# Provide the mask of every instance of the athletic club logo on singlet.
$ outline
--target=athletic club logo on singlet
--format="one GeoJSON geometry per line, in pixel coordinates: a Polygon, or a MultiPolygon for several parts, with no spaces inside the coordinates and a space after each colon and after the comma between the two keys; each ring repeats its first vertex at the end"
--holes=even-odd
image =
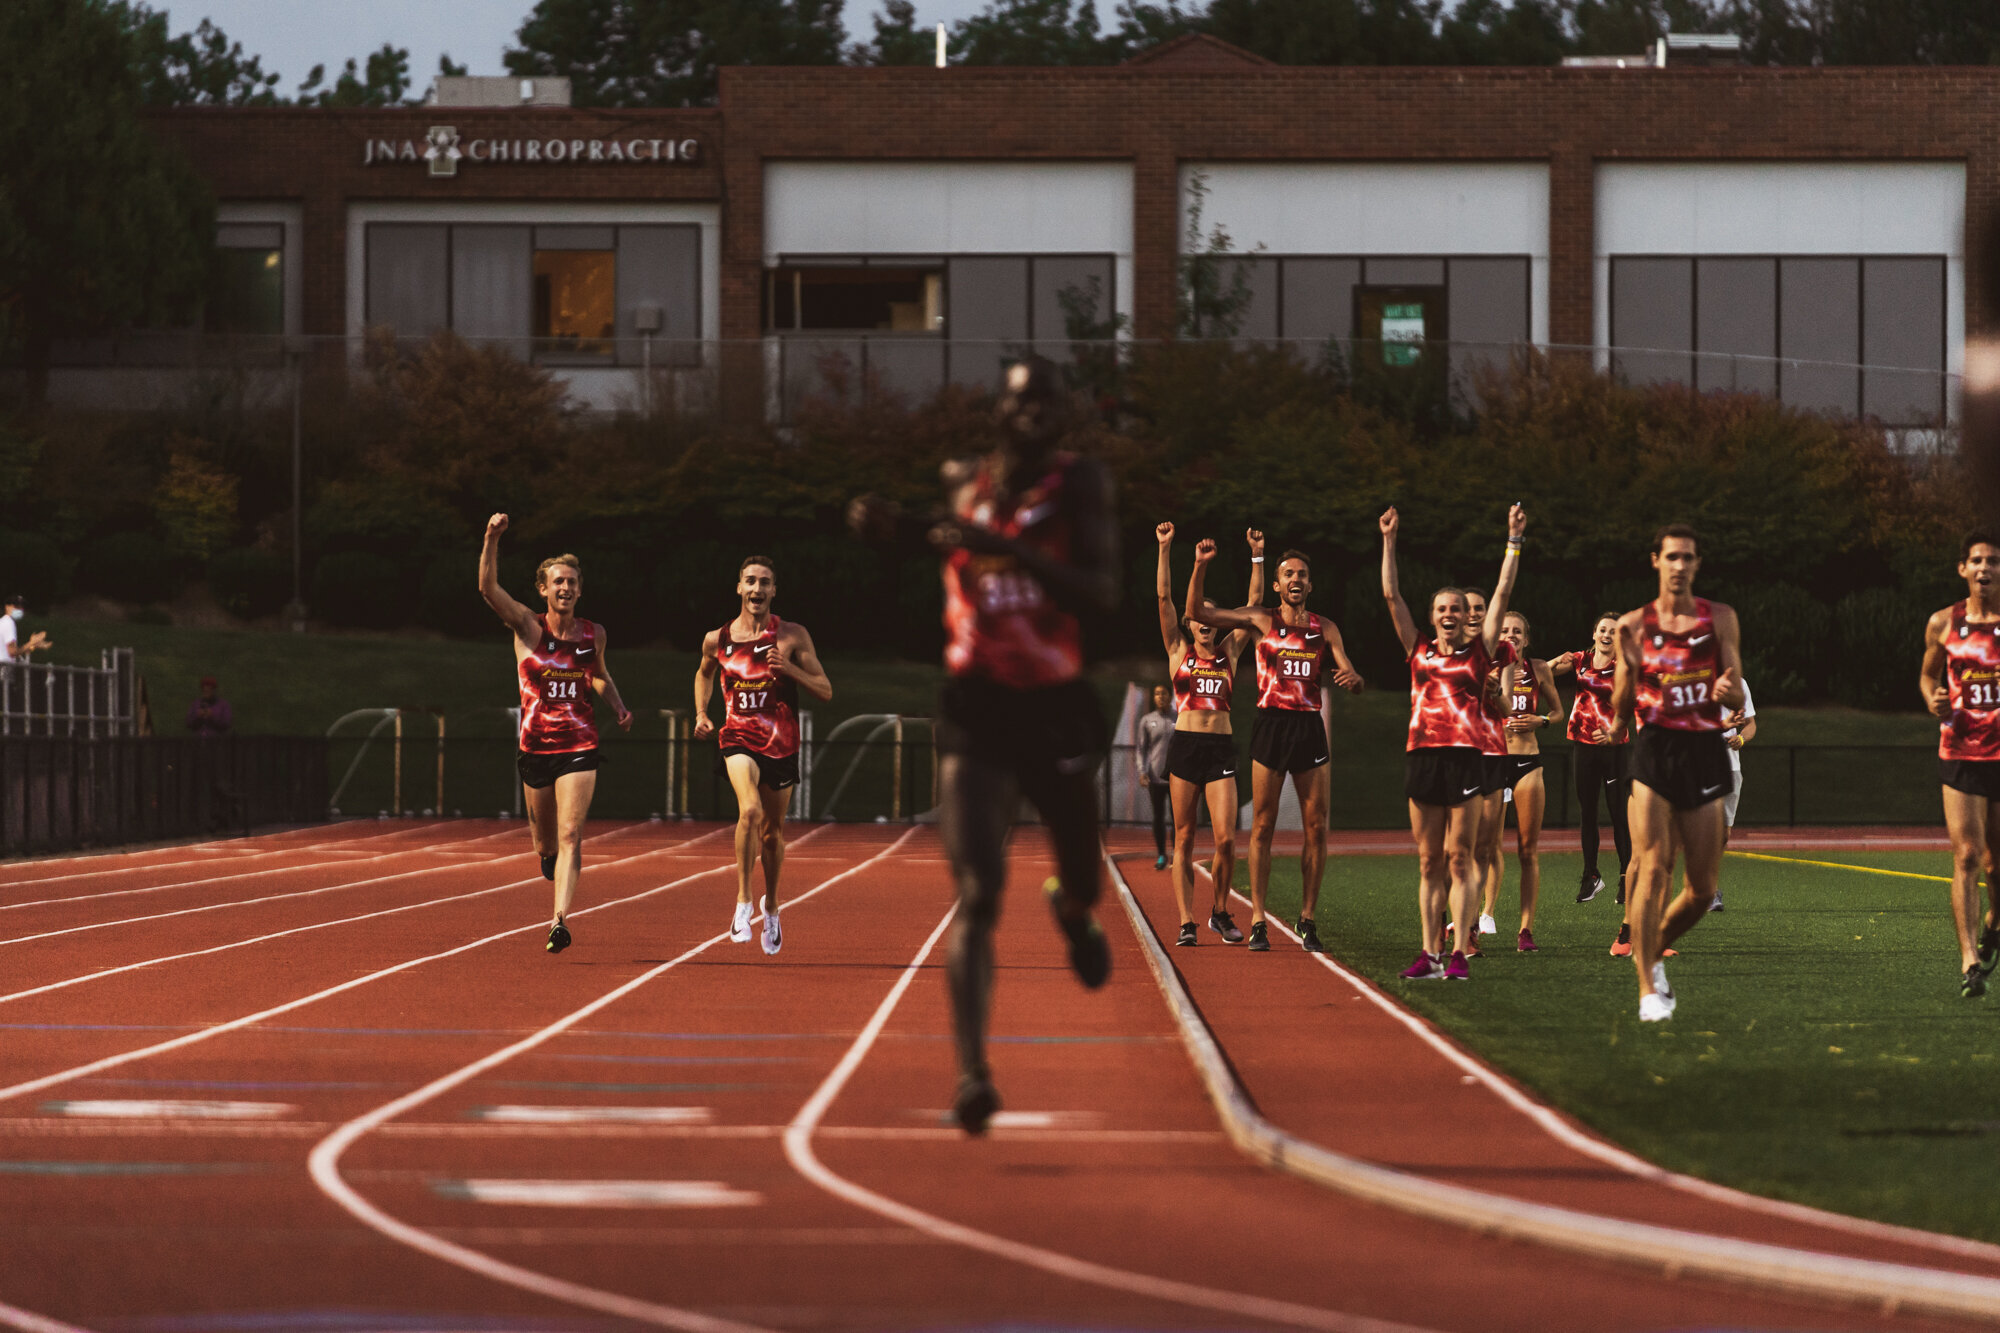
{"type": "Polygon", "coordinates": [[[1644,607],[1641,648],[1642,664],[1638,685],[1636,713],[1642,725],[1687,731],[1721,731],[1723,710],[1713,691],[1720,667],[1712,604],[1704,599],[1695,599],[1697,625],[1683,634],[1668,633],[1660,627],[1655,602],[1644,607]]]}
{"type": "Polygon", "coordinates": [[[769,659],[783,622],[775,615],[769,616],[763,633],[750,640],[733,640],[728,623],[718,633],[717,656],[727,715],[718,736],[718,748],[740,748],[771,758],[785,758],[797,752],[799,742],[795,682],[770,670],[769,659]]]}
{"type": "MultiPolygon", "coordinates": [[[[1026,689],[1062,683],[1079,677],[1083,662],[1081,631],[1076,617],[1054,605],[1038,580],[1011,556],[976,555],[962,547],[944,558],[946,667],[953,676],[981,676],[1010,687],[1026,689]]],[[[1059,505],[1061,488],[1076,460],[1070,455],[1058,455],[1048,473],[1016,496],[1001,497],[984,461],[954,511],[959,522],[1024,542],[1051,559],[1067,563],[1071,557],[1071,532],[1059,505]]]]}
{"type": "Polygon", "coordinates": [[[1203,658],[1191,647],[1184,655],[1172,681],[1176,711],[1218,711],[1226,713],[1230,710],[1233,687],[1233,673],[1227,658],[1203,658]]]}
{"type": "Polygon", "coordinates": [[[1940,726],[1940,757],[1945,759],[1983,761],[2000,760],[2000,624],[1973,624],[1966,619],[1966,605],[1962,600],[1952,608],[1952,627],[1944,640],[1950,713],[1940,726]]]}
{"type": "Polygon", "coordinates": [[[1593,665],[1593,649],[1588,647],[1572,655],[1576,664],[1574,668],[1577,690],[1570,713],[1566,735],[1570,741],[1582,744],[1599,744],[1593,737],[1598,730],[1609,732],[1614,715],[1611,704],[1616,662],[1600,668],[1593,665]]]}
{"type": "Polygon", "coordinates": [[[1287,625],[1280,614],[1274,613],[1271,631],[1258,639],[1255,655],[1259,708],[1319,712],[1321,705],[1321,675],[1328,654],[1323,624],[1317,614],[1307,613],[1304,625],[1287,625]]]}
{"type": "Polygon", "coordinates": [[[595,748],[599,742],[594,722],[593,678],[597,671],[599,631],[595,623],[580,619],[574,622],[575,639],[556,639],[542,624],[542,635],[534,650],[522,657],[518,663],[521,705],[520,749],[528,753],[568,753],[595,748]]]}
{"type": "Polygon", "coordinates": [[[1408,660],[1411,680],[1411,718],[1407,750],[1459,747],[1483,750],[1485,733],[1490,721],[1484,702],[1487,678],[1496,669],[1515,661],[1513,645],[1503,641],[1490,656],[1482,639],[1475,639],[1450,654],[1439,652],[1435,640],[1427,640],[1414,649],[1408,660]]]}

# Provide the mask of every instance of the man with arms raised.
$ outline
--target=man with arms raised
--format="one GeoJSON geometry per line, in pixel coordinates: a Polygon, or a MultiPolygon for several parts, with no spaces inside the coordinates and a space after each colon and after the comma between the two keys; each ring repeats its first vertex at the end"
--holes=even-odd
{"type": "Polygon", "coordinates": [[[730,936],[734,942],[749,942],[753,915],[751,872],[761,858],[765,888],[761,946],[766,954],[777,954],[782,946],[778,889],[785,851],[783,821],[792,791],[800,783],[797,689],[801,686],[824,703],[833,691],[804,626],[780,620],[770,609],[776,591],[775,564],[769,556],[751,555],[739,566],[739,613],[731,622],[705,636],[694,684],[695,737],[704,738],[716,731],[708,706],[717,678],[723,681],[725,718],[718,744],[719,758],[740,807],[735,837],[737,892],[730,936]]]}
{"type": "Polygon", "coordinates": [[[1717,891],[1724,836],[1723,802],[1731,787],[1723,714],[1743,705],[1739,623],[1733,608],[1696,597],[1691,589],[1701,561],[1694,529],[1675,523],[1656,533],[1651,560],[1659,580],[1656,599],[1620,618],[1610,740],[1620,741],[1636,716],[1640,729],[1633,747],[1630,810],[1635,862],[1630,912],[1632,956],[1638,972],[1641,1021],[1662,1021],[1673,1016],[1675,1001],[1662,961],[1663,951],[1704,916],[1717,891]],[[1685,888],[1666,905],[1677,847],[1686,857],[1685,888]]]}
{"type": "Polygon", "coordinates": [[[1296,930],[1306,952],[1321,952],[1315,914],[1325,867],[1329,793],[1327,724],[1323,710],[1322,674],[1331,659],[1331,682],[1358,694],[1364,682],[1347,657],[1337,625],[1304,609],[1311,585],[1308,557],[1290,549],[1280,559],[1272,585],[1279,597],[1278,607],[1219,608],[1206,600],[1203,588],[1207,566],[1216,553],[1212,540],[1200,543],[1183,613],[1190,624],[1208,625],[1224,632],[1243,630],[1254,640],[1258,697],[1250,750],[1252,761],[1252,825],[1248,859],[1253,893],[1249,950],[1269,950],[1265,909],[1270,873],[1270,853],[1285,776],[1291,775],[1300,804],[1304,836],[1301,854],[1302,907],[1296,930]]]}
{"type": "Polygon", "coordinates": [[[1933,614],[1926,627],[1921,687],[1926,708],[1940,719],[1940,763],[1944,811],[1953,853],[1952,912],[1961,954],[1961,994],[1969,999],[1984,994],[1988,976],[2000,960],[2000,893],[1990,868],[2000,854],[2000,682],[2000,536],[1982,529],[1965,538],[1957,571],[1967,584],[1967,598],[1933,614]],[[1988,875],[1987,902],[1982,913],[1978,881],[1983,870],[1988,875]]]}

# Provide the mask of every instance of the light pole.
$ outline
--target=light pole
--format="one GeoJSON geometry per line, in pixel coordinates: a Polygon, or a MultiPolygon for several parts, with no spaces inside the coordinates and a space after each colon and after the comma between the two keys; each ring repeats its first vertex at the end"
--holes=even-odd
{"type": "Polygon", "coordinates": [[[286,359],[292,373],[291,484],[292,496],[292,597],[284,612],[284,617],[294,633],[305,633],[307,611],[303,600],[302,493],[302,392],[305,345],[302,339],[286,339],[286,359]]]}

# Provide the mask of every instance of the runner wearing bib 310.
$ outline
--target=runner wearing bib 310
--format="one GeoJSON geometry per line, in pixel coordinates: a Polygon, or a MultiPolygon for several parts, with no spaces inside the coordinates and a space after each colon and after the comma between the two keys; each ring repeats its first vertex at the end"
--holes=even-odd
{"type": "Polygon", "coordinates": [[[783,821],[793,790],[799,782],[797,690],[801,687],[823,702],[832,698],[832,688],[805,627],[782,620],[769,610],[777,591],[773,558],[756,554],[741,561],[738,586],[740,609],[736,619],[705,637],[693,687],[696,739],[715,732],[708,704],[718,678],[724,689],[725,721],[718,742],[718,756],[740,808],[735,834],[737,889],[730,938],[745,943],[752,937],[753,907],[751,872],[761,859],[764,883],[762,949],[776,955],[782,946],[778,888],[785,852],[783,821]]]}
{"type": "Polygon", "coordinates": [[[1957,572],[1967,583],[1967,598],[1934,614],[1927,623],[1921,685],[1926,708],[1940,720],[1940,771],[1945,818],[1953,850],[1952,912],[1960,950],[1961,994],[1970,999],[1985,993],[1988,977],[2000,961],[2000,888],[1993,870],[2000,861],[2000,634],[2000,534],[1978,530],[1963,541],[1957,572]],[[1987,877],[1987,901],[1982,914],[1978,883],[1982,871],[1987,877]]]}
{"type": "Polygon", "coordinates": [[[1691,588],[1700,563],[1696,534],[1685,525],[1671,525],[1657,533],[1651,558],[1660,590],[1653,601],[1621,617],[1611,740],[1621,739],[1636,714],[1640,729],[1633,747],[1632,829],[1635,847],[1635,870],[1629,915],[1633,959],[1638,973],[1641,1021],[1662,1021],[1673,1016],[1676,1000],[1662,963],[1663,951],[1702,918],[1718,890],[1724,827],[1723,800],[1732,787],[1723,732],[1725,710],[1742,706],[1739,625],[1733,608],[1695,597],[1691,588]],[[1686,857],[1685,889],[1667,905],[1677,847],[1686,857]]]}
{"type": "Polygon", "coordinates": [[[1299,800],[1304,836],[1301,852],[1302,910],[1295,929],[1306,952],[1321,952],[1315,913],[1325,867],[1329,792],[1327,722],[1323,709],[1322,676],[1326,673],[1334,684],[1358,694],[1364,682],[1347,657],[1337,625],[1304,609],[1311,587],[1309,558],[1293,549],[1280,558],[1272,585],[1279,597],[1278,608],[1220,609],[1203,596],[1206,567],[1214,552],[1212,541],[1199,548],[1184,610],[1187,621],[1228,632],[1243,632],[1254,641],[1259,705],[1252,733],[1252,824],[1249,860],[1252,894],[1252,918],[1248,949],[1269,950],[1265,912],[1270,870],[1270,853],[1284,781],[1290,774],[1299,800]]]}

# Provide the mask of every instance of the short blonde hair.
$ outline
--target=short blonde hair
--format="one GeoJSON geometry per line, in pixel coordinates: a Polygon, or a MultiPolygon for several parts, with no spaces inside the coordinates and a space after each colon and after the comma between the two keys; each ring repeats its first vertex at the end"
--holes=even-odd
{"type": "Polygon", "coordinates": [[[555,567],[566,565],[575,569],[580,583],[581,577],[581,566],[578,557],[571,553],[564,553],[546,559],[537,567],[535,583],[538,589],[546,587],[548,579],[548,571],[555,567]]]}

